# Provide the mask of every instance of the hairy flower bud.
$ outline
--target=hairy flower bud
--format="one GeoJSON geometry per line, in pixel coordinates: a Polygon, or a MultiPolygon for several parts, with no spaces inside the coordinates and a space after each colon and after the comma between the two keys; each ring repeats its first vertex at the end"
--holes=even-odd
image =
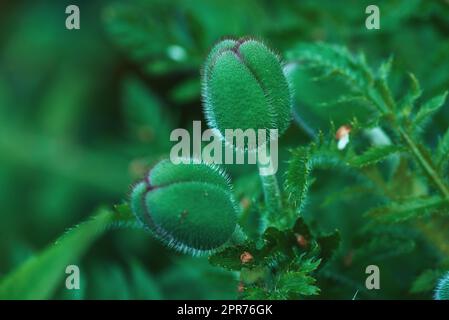
{"type": "Polygon", "coordinates": [[[237,207],[232,194],[228,177],[218,167],[202,163],[180,164],[176,165],[168,160],[163,160],[152,169],[143,181],[135,185],[131,194],[131,206],[136,217],[146,229],[151,231],[155,236],[169,246],[186,253],[199,254],[207,252],[219,247],[229,240],[234,232],[237,222],[237,207]]]}
{"type": "Polygon", "coordinates": [[[440,279],[437,286],[435,293],[435,299],[438,300],[449,300],[449,273],[448,273],[440,279]]]}
{"type": "Polygon", "coordinates": [[[239,129],[243,130],[250,129],[277,129],[280,136],[290,124],[291,116],[291,97],[289,85],[283,73],[280,58],[261,42],[251,39],[226,39],[216,44],[212,49],[205,63],[202,76],[202,88],[204,111],[210,127],[218,129],[222,137],[225,138],[225,129],[239,129]]]}

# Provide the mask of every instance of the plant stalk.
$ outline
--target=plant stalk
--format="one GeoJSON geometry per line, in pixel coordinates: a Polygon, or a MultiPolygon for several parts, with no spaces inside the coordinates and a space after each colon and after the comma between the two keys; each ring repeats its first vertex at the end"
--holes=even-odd
{"type": "MultiPolygon", "coordinates": [[[[276,175],[274,174],[269,175],[265,175],[259,174],[260,175],[264,196],[266,207],[271,217],[275,217],[282,209],[282,204],[280,190],[276,175]]],[[[258,162],[259,168],[259,173],[260,173],[261,169],[260,165],[258,162]]]]}
{"type": "MultiPolygon", "coordinates": [[[[438,189],[441,194],[449,201],[449,189],[447,185],[443,182],[436,171],[434,170],[435,166],[427,160],[409,134],[402,124],[398,122],[398,120],[395,114],[395,104],[394,99],[390,91],[384,82],[379,83],[379,88],[382,94],[382,99],[386,106],[387,110],[389,110],[393,116],[393,122],[398,130],[400,135],[405,142],[420,165],[438,189]]],[[[383,111],[384,107],[382,104],[377,103],[380,110],[383,111]]]]}
{"type": "Polygon", "coordinates": [[[430,178],[443,196],[449,201],[449,190],[445,183],[441,180],[437,172],[435,172],[434,167],[427,160],[422,154],[418,147],[403,128],[399,127],[399,131],[402,137],[409,147],[412,152],[414,156],[420,164],[421,166],[430,178]]]}

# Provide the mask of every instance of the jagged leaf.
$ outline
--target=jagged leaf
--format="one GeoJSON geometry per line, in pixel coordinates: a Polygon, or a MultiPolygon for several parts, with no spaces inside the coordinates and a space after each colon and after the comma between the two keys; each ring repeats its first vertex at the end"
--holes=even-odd
{"type": "Polygon", "coordinates": [[[312,167],[310,159],[310,149],[307,147],[299,147],[301,148],[294,149],[290,158],[288,168],[286,175],[285,185],[285,189],[289,196],[289,199],[295,203],[300,213],[305,204],[308,190],[310,186],[311,182],[310,174],[312,170],[312,167]]]}
{"type": "Polygon", "coordinates": [[[410,84],[410,88],[406,94],[402,99],[400,105],[401,105],[401,109],[405,110],[405,114],[408,115],[411,111],[413,107],[416,100],[420,98],[422,94],[422,90],[419,82],[415,75],[413,73],[409,73],[410,84]]]}
{"type": "Polygon", "coordinates": [[[448,93],[447,91],[444,93],[429,100],[420,107],[417,113],[412,122],[412,126],[417,132],[422,131],[431,119],[433,115],[435,115],[444,104],[448,93]]]}
{"type": "Polygon", "coordinates": [[[369,149],[362,154],[353,157],[348,161],[349,165],[356,167],[363,167],[375,164],[384,160],[389,156],[397,152],[403,151],[400,146],[392,145],[383,145],[381,146],[376,146],[369,149]]]}
{"type": "Polygon", "coordinates": [[[448,207],[448,203],[447,200],[439,196],[433,196],[426,198],[414,198],[398,202],[392,202],[383,207],[379,207],[369,211],[367,215],[372,217],[382,222],[391,223],[396,223],[405,221],[414,218],[420,218],[428,215],[437,213],[448,207]]]}
{"type": "Polygon", "coordinates": [[[311,240],[312,236],[309,228],[302,217],[300,217],[296,220],[295,224],[292,229],[295,235],[300,235],[304,237],[307,241],[311,240]]]}
{"type": "Polygon", "coordinates": [[[436,151],[436,161],[437,165],[440,170],[440,172],[444,173],[446,166],[447,168],[447,163],[449,160],[449,128],[448,128],[443,136],[439,141],[436,151]]]}
{"type": "Polygon", "coordinates": [[[245,288],[241,296],[242,299],[249,300],[264,300],[266,299],[268,295],[267,291],[262,288],[258,287],[251,287],[249,288],[245,288]]]}
{"type": "Polygon", "coordinates": [[[319,292],[319,288],[313,284],[317,281],[313,277],[305,275],[303,272],[285,272],[281,277],[279,281],[281,288],[291,294],[307,296],[308,295],[317,295],[319,292]]]}
{"type": "Polygon", "coordinates": [[[231,246],[224,249],[209,256],[209,261],[212,265],[221,267],[230,270],[240,270],[244,267],[254,267],[258,263],[260,263],[263,257],[259,254],[259,250],[256,249],[254,242],[248,242],[242,245],[231,246]],[[245,252],[249,253],[254,257],[250,262],[243,263],[241,259],[241,255],[245,252]]]}
{"type": "Polygon", "coordinates": [[[425,293],[432,292],[434,289],[440,277],[444,275],[446,271],[440,270],[435,270],[429,269],[420,274],[415,280],[412,285],[410,289],[411,294],[412,293],[425,293]]]}
{"type": "Polygon", "coordinates": [[[353,54],[345,47],[321,43],[317,44],[300,44],[286,54],[287,59],[300,62],[302,66],[318,70],[322,75],[315,80],[320,80],[336,76],[341,78],[352,90],[354,95],[359,97],[364,96],[367,101],[383,114],[390,112],[389,108],[395,105],[393,100],[392,102],[391,94],[386,83],[392,60],[387,60],[380,68],[376,75],[367,64],[363,54],[353,54]]]}
{"type": "Polygon", "coordinates": [[[389,76],[392,68],[393,62],[393,56],[390,56],[386,61],[382,62],[380,66],[377,71],[377,74],[380,79],[387,79],[389,76]]]}
{"type": "Polygon", "coordinates": [[[343,168],[347,167],[343,159],[344,155],[340,155],[335,148],[334,144],[328,142],[333,140],[327,138],[328,143],[323,143],[324,137],[320,134],[317,138],[317,142],[313,142],[307,146],[302,146],[291,151],[291,155],[285,177],[284,188],[291,202],[295,205],[300,214],[307,202],[307,193],[313,181],[311,173],[314,168],[318,168],[327,169],[336,167],[343,168]]]}
{"type": "Polygon", "coordinates": [[[311,68],[319,68],[323,69],[323,76],[336,75],[340,75],[352,84],[361,89],[372,83],[372,72],[367,65],[363,55],[352,55],[346,48],[341,46],[320,43],[316,44],[300,44],[292,50],[287,53],[287,59],[305,61],[311,68]]]}
{"type": "Polygon", "coordinates": [[[321,260],[305,259],[298,267],[297,271],[288,271],[282,274],[279,278],[277,285],[283,291],[290,295],[293,295],[292,298],[296,298],[300,296],[317,295],[319,292],[319,288],[315,284],[316,280],[309,274],[317,269],[320,264],[321,260]]]}

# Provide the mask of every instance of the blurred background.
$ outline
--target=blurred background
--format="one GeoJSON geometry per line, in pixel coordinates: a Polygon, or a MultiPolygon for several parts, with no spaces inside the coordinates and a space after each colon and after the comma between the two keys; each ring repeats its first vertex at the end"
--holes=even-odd
{"type": "MultiPolygon", "coordinates": [[[[381,30],[365,29],[365,8],[374,1],[330,0],[311,1],[228,0],[30,1],[0,1],[0,278],[53,241],[68,228],[87,218],[101,205],[113,205],[126,200],[130,185],[143,175],[146,169],[168,154],[170,147],[169,134],[173,128],[192,126],[192,120],[203,120],[200,98],[200,67],[211,46],[223,36],[250,36],[263,39],[281,55],[300,42],[323,41],[345,45],[355,51],[364,51],[370,64],[376,64],[392,55],[395,59],[394,69],[413,72],[421,82],[426,98],[449,89],[449,1],[401,0],[375,1],[381,9],[381,30]],[[71,4],[80,6],[81,30],[67,30],[65,8],[71,4]]],[[[61,288],[55,291],[53,298],[114,299],[140,298],[191,299],[235,298],[238,285],[237,275],[209,266],[206,258],[193,258],[173,253],[140,230],[119,230],[108,233],[96,242],[79,263],[83,269],[84,289],[72,294],[61,288]]],[[[321,220],[323,228],[351,229],[360,217],[352,218],[349,212],[355,203],[334,205],[330,214],[328,208],[312,205],[311,209],[321,220]]],[[[357,271],[348,271],[347,275],[321,280],[322,298],[351,298],[357,287],[353,280],[364,275],[357,271]]],[[[230,168],[238,194],[257,194],[260,190],[253,168],[230,168]]],[[[283,139],[280,160],[285,162],[288,146],[306,143],[310,138],[306,130],[295,123],[283,139]]],[[[382,293],[384,298],[399,297],[409,289],[394,283],[382,293]]],[[[445,114],[437,120],[432,128],[433,133],[444,131],[449,113],[446,107],[445,114]]],[[[316,195],[330,194],[327,188],[338,187],[339,179],[335,176],[336,186],[325,186],[316,195]]],[[[393,79],[393,86],[400,92],[404,79],[393,79]]]]}

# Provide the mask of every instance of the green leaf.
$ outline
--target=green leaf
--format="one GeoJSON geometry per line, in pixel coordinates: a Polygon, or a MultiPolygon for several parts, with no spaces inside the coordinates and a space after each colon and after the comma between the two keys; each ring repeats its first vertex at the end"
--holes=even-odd
{"type": "Polygon", "coordinates": [[[310,241],[312,237],[311,233],[309,228],[302,217],[299,217],[296,221],[294,226],[292,229],[295,235],[301,235],[308,241],[310,241]]]}
{"type": "Polygon", "coordinates": [[[195,79],[190,79],[185,81],[178,85],[170,92],[170,96],[175,102],[180,103],[185,103],[194,101],[199,98],[200,94],[200,87],[201,87],[199,79],[193,78],[195,79]]]}
{"type": "Polygon", "coordinates": [[[116,218],[113,212],[107,209],[100,209],[94,215],[92,219],[86,221],[71,229],[54,244],[50,245],[39,254],[29,259],[19,267],[3,278],[0,282],[0,299],[46,299],[51,298],[57,287],[63,285],[65,276],[66,278],[65,270],[68,265],[74,264],[78,264],[83,255],[94,242],[104,231],[109,223],[113,222],[116,218]]]}
{"type": "Polygon", "coordinates": [[[289,200],[293,202],[298,209],[298,212],[301,212],[306,202],[307,192],[311,183],[310,174],[312,170],[312,167],[310,159],[310,151],[308,147],[299,147],[301,148],[294,149],[290,158],[286,175],[285,186],[285,190],[288,194],[289,200]]]}
{"type": "Polygon", "coordinates": [[[389,156],[397,152],[403,151],[401,147],[394,145],[383,145],[381,146],[376,146],[369,149],[365,152],[363,154],[352,157],[347,163],[351,166],[359,168],[375,164],[384,160],[389,156]]]}
{"type": "Polygon", "coordinates": [[[249,300],[266,300],[268,295],[268,292],[262,288],[258,287],[251,287],[245,289],[241,296],[242,299],[249,300]]]}
{"type": "Polygon", "coordinates": [[[420,97],[422,93],[422,90],[419,82],[415,75],[412,73],[410,73],[409,76],[411,81],[410,90],[410,96],[412,99],[412,101],[414,101],[420,97]]]}
{"type": "Polygon", "coordinates": [[[211,266],[205,258],[183,256],[173,259],[168,268],[166,268],[159,273],[157,278],[158,284],[162,287],[165,299],[213,299],[235,299],[237,293],[238,283],[235,272],[232,272],[211,266]]]}
{"type": "Polygon", "coordinates": [[[298,265],[298,270],[303,272],[306,273],[310,273],[318,269],[319,265],[322,263],[322,259],[316,259],[312,258],[308,259],[304,259],[302,256],[299,264],[298,265]]]}
{"type": "Polygon", "coordinates": [[[322,74],[317,80],[324,79],[328,77],[339,77],[353,90],[353,94],[357,96],[363,96],[375,106],[377,110],[384,114],[389,112],[389,107],[395,106],[391,94],[386,83],[392,59],[381,65],[376,75],[367,64],[363,54],[359,54],[355,55],[349,52],[346,47],[321,43],[317,44],[300,44],[286,54],[288,60],[298,61],[303,67],[315,69],[322,74]]]}
{"type": "Polygon", "coordinates": [[[439,196],[434,196],[427,198],[413,198],[399,202],[392,202],[383,207],[379,207],[369,211],[367,215],[372,217],[379,221],[387,223],[396,223],[406,221],[413,218],[421,218],[428,215],[442,212],[442,210],[448,208],[448,201],[439,196]]]}
{"type": "Polygon", "coordinates": [[[410,292],[415,294],[420,293],[428,293],[433,291],[440,277],[442,277],[445,273],[445,271],[441,270],[437,270],[429,269],[420,274],[415,280],[412,285],[410,289],[410,292]]]}
{"type": "Polygon", "coordinates": [[[104,228],[110,229],[133,228],[141,228],[132,211],[130,206],[128,202],[117,205],[114,206],[114,217],[104,228]]]}
{"type": "Polygon", "coordinates": [[[307,197],[308,191],[313,181],[311,174],[313,169],[318,168],[323,169],[338,168],[344,170],[348,169],[345,158],[347,154],[343,154],[336,149],[333,138],[326,137],[321,133],[317,136],[316,140],[307,146],[302,146],[292,150],[285,176],[284,189],[288,196],[288,200],[295,206],[298,213],[301,213],[307,203],[307,197]]]}
{"type": "Polygon", "coordinates": [[[287,265],[290,260],[294,257],[294,253],[293,248],[298,248],[296,240],[295,242],[295,237],[291,230],[281,231],[273,227],[269,227],[264,234],[265,246],[261,249],[261,253],[263,256],[263,264],[272,268],[281,268],[287,265]]]}
{"type": "Polygon", "coordinates": [[[400,102],[401,107],[404,111],[405,116],[408,116],[412,109],[416,100],[420,98],[422,94],[422,90],[419,82],[415,75],[413,73],[409,73],[410,84],[410,88],[406,95],[402,98],[401,103],[400,102]]]}
{"type": "Polygon", "coordinates": [[[433,115],[435,115],[444,104],[448,93],[448,90],[442,94],[431,99],[422,105],[419,109],[417,113],[412,122],[412,127],[418,132],[422,131],[431,119],[433,115]]]}
{"type": "Polygon", "coordinates": [[[309,258],[304,258],[305,254],[303,254],[292,262],[288,270],[280,274],[276,282],[275,289],[270,294],[270,299],[297,299],[304,296],[317,295],[320,290],[315,284],[316,280],[310,274],[317,269],[321,262],[321,259],[309,258]]]}
{"type": "MultiPolygon", "coordinates": [[[[277,285],[281,290],[286,291],[290,294],[297,296],[302,296],[317,295],[320,290],[315,284],[316,280],[312,277],[308,275],[309,271],[293,271],[295,272],[288,271],[290,272],[283,273],[280,277],[277,285]]],[[[317,267],[319,263],[319,260],[316,266],[317,267]]]]}
{"type": "Polygon", "coordinates": [[[386,80],[390,74],[392,68],[393,62],[393,56],[390,56],[386,61],[382,62],[377,72],[378,77],[381,79],[382,79],[386,80]]]}
{"type": "Polygon", "coordinates": [[[253,242],[248,242],[242,245],[232,246],[228,247],[221,251],[215,253],[209,256],[209,260],[210,264],[224,268],[229,270],[233,270],[237,271],[242,269],[244,267],[253,267],[261,261],[261,256],[257,253],[259,252],[253,242]],[[245,252],[249,252],[254,258],[253,260],[247,263],[242,263],[240,256],[245,252]]]}
{"type": "Polygon", "coordinates": [[[448,128],[443,136],[439,141],[436,151],[436,162],[439,169],[441,173],[445,173],[444,172],[447,166],[447,162],[449,161],[449,128],[448,128]]]}
{"type": "Polygon", "coordinates": [[[320,68],[323,72],[323,76],[338,75],[361,90],[373,82],[372,72],[367,65],[363,55],[352,55],[345,47],[341,46],[319,43],[317,44],[303,44],[299,45],[287,53],[287,59],[298,60],[305,63],[312,68],[320,68]]]}

